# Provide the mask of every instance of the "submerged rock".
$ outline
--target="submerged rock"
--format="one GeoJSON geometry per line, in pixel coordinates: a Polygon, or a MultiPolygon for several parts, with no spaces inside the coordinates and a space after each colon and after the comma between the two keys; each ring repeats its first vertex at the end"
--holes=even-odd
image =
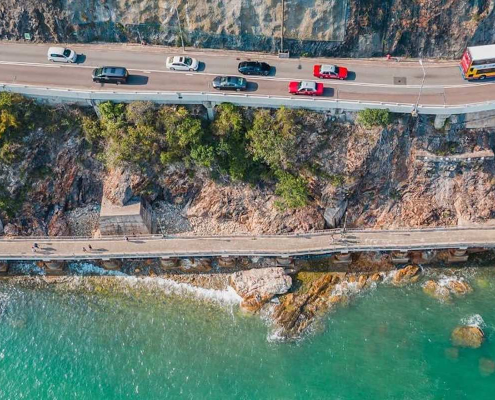
{"type": "Polygon", "coordinates": [[[409,265],[405,267],[396,271],[392,279],[392,284],[399,286],[408,284],[416,282],[419,279],[420,269],[418,266],[413,265],[409,265]]]}
{"type": "Polygon", "coordinates": [[[428,280],[423,286],[423,292],[424,292],[430,296],[437,299],[441,301],[449,301],[450,299],[450,293],[447,287],[439,285],[436,281],[432,280],[428,280]]]}
{"type": "Polygon", "coordinates": [[[486,376],[487,376],[491,375],[495,373],[495,361],[491,359],[485,358],[484,357],[479,360],[479,368],[481,375],[486,376]]]}
{"type": "Polygon", "coordinates": [[[456,327],[452,333],[451,338],[453,345],[463,347],[475,348],[479,348],[482,344],[484,340],[484,334],[481,328],[477,326],[473,325],[467,325],[465,326],[460,326],[456,327]]]}
{"type": "Polygon", "coordinates": [[[461,296],[472,292],[473,290],[471,286],[466,282],[463,280],[450,280],[447,285],[450,291],[456,295],[461,296]]]}
{"type": "Polygon", "coordinates": [[[276,295],[287,293],[292,285],[292,278],[284,272],[284,268],[277,267],[271,268],[253,269],[244,271],[240,271],[233,274],[230,279],[230,284],[234,289],[243,299],[241,306],[244,310],[255,312],[259,310],[264,304],[272,299],[276,295]]]}

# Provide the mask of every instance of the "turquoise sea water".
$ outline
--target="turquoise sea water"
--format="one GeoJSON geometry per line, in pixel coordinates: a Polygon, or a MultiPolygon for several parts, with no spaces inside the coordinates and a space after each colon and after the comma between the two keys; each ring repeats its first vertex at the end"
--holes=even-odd
{"type": "Polygon", "coordinates": [[[281,343],[268,340],[270,329],[260,318],[241,314],[236,306],[172,297],[149,296],[141,297],[98,295],[77,292],[60,293],[51,289],[29,289],[0,282],[0,399],[407,399],[495,399],[495,375],[480,369],[480,359],[495,359],[495,274],[482,269],[469,278],[475,292],[447,305],[425,296],[419,285],[397,288],[381,285],[357,298],[347,308],[341,308],[325,317],[323,329],[296,343],[281,343]],[[450,333],[455,326],[468,320],[480,320],[487,337],[481,348],[451,350],[450,333]]]}

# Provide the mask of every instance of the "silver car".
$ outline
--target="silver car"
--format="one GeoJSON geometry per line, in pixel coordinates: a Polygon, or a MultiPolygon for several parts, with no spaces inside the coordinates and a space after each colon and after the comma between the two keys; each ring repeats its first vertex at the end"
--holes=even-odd
{"type": "Polygon", "coordinates": [[[72,50],[68,48],[60,47],[49,47],[47,54],[48,61],[56,62],[73,63],[77,62],[77,53],[72,50]]]}
{"type": "Polygon", "coordinates": [[[194,58],[185,56],[171,56],[167,58],[166,63],[166,67],[171,70],[184,71],[194,71],[198,70],[199,64],[198,60],[194,58]]]}

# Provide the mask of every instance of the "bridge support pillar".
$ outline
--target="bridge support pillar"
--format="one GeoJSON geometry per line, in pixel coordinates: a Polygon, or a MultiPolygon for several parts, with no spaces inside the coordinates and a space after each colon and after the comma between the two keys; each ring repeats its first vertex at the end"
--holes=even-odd
{"type": "Polygon", "coordinates": [[[218,265],[223,268],[230,268],[235,267],[236,261],[234,257],[230,257],[226,256],[227,257],[221,256],[223,257],[218,258],[218,265]]]}
{"type": "Polygon", "coordinates": [[[392,252],[391,255],[391,259],[392,263],[397,264],[405,264],[410,262],[410,258],[408,252],[406,251],[398,251],[396,252],[392,252]]]}
{"type": "Polygon", "coordinates": [[[215,103],[208,101],[206,101],[202,103],[205,108],[206,108],[207,112],[208,120],[212,121],[215,117],[215,103]]]}
{"type": "Polygon", "coordinates": [[[160,261],[161,268],[164,270],[172,270],[176,268],[177,266],[177,259],[175,258],[161,258],[160,261]]]}
{"type": "Polygon", "coordinates": [[[42,263],[42,267],[43,267],[47,275],[59,275],[63,273],[64,265],[65,267],[65,262],[61,261],[43,261],[42,263]]]}
{"type": "Polygon", "coordinates": [[[1,261],[0,264],[0,275],[4,275],[7,274],[8,270],[8,262],[4,261],[1,261]]]}
{"type": "Polygon", "coordinates": [[[102,260],[101,263],[104,269],[109,270],[115,270],[120,269],[121,265],[121,261],[119,260],[113,259],[109,259],[107,260],[102,260]]]}
{"type": "Polygon", "coordinates": [[[434,125],[435,129],[437,129],[438,130],[443,128],[447,120],[450,116],[451,115],[437,115],[435,116],[434,125]]]}
{"type": "Polygon", "coordinates": [[[462,249],[457,249],[451,250],[449,256],[447,260],[447,262],[451,263],[464,262],[468,261],[468,257],[467,250],[466,248],[460,248],[462,249]]]}
{"type": "Polygon", "coordinates": [[[335,254],[331,259],[332,264],[337,265],[347,266],[347,265],[351,264],[352,261],[351,254],[347,252],[343,252],[339,254],[335,254]]]}

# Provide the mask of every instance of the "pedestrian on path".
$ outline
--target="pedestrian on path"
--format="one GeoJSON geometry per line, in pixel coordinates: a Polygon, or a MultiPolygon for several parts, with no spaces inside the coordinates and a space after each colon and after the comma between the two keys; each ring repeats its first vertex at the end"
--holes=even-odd
{"type": "Polygon", "coordinates": [[[88,243],[88,247],[90,251],[93,249],[91,245],[89,244],[88,243]]]}
{"type": "Polygon", "coordinates": [[[33,246],[34,248],[38,249],[39,247],[37,243],[34,243],[33,246]]]}
{"type": "Polygon", "coordinates": [[[125,237],[125,241],[129,241],[129,239],[126,235],[125,237]]]}
{"type": "Polygon", "coordinates": [[[84,247],[82,248],[83,252],[86,252],[86,248],[84,247]]]}
{"type": "Polygon", "coordinates": [[[35,253],[36,253],[36,249],[33,244],[32,248],[32,252],[35,253]]]}

